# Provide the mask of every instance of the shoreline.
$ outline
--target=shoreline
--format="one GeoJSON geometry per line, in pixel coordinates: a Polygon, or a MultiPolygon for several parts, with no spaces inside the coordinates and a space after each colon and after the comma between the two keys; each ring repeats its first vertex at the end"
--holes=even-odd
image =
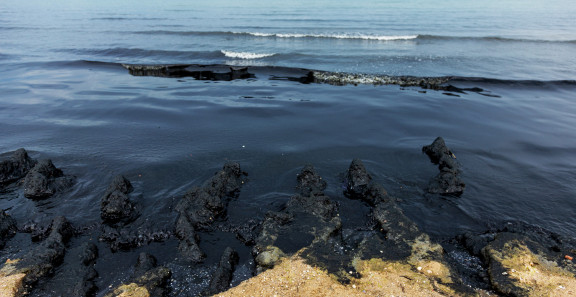
{"type": "MultiPolygon", "coordinates": [[[[384,188],[373,181],[361,160],[355,158],[348,169],[344,196],[370,207],[369,226],[355,230],[346,229],[337,203],[324,193],[326,182],[312,166],[305,166],[297,176],[297,191],[279,211],[269,211],[262,221],[226,227],[243,244],[252,249],[254,275],[228,291],[238,263],[238,254],[232,249],[223,252],[202,250],[200,243],[202,233],[224,229],[228,204],[235,199],[248,179],[238,163],[230,162],[202,185],[194,187],[181,197],[175,209],[175,228],[164,232],[141,229],[139,210],[130,180],[120,176],[115,178],[101,198],[100,254],[102,243],[113,252],[121,251],[135,253],[152,243],[175,239],[179,241],[177,251],[182,261],[201,268],[206,255],[223,254],[220,261],[212,272],[208,286],[194,294],[232,296],[239,294],[293,296],[304,294],[311,296],[342,295],[378,296],[384,294],[472,296],[495,296],[499,295],[538,296],[545,294],[568,295],[576,292],[576,267],[573,261],[576,251],[576,241],[529,225],[513,223],[479,234],[466,233],[448,242],[435,242],[406,216],[393,197],[389,196],[384,188]]],[[[70,242],[79,235],[65,217],[57,217],[47,226],[29,226],[24,228],[4,211],[0,215],[0,246],[11,245],[15,234],[29,233],[32,243],[30,250],[2,264],[0,271],[2,296],[20,296],[26,293],[34,293],[36,286],[50,286],[51,292],[89,297],[103,289],[96,286],[99,248],[90,242],[70,242]]],[[[74,185],[74,180],[48,160],[34,160],[22,149],[0,163],[0,174],[3,191],[23,191],[22,199],[45,200],[74,185]]],[[[133,272],[118,286],[103,291],[109,296],[170,296],[172,270],[148,253],[141,252],[133,272]]],[[[434,143],[422,148],[441,172],[430,181],[429,192],[457,195],[466,189],[459,179],[460,166],[442,139],[438,138],[434,143]]]]}

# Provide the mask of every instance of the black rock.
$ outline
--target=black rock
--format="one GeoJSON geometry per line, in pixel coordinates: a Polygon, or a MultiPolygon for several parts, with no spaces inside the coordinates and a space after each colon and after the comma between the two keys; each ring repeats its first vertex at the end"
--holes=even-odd
{"type": "Polygon", "coordinates": [[[178,247],[178,249],[182,257],[187,260],[193,262],[201,262],[206,256],[204,252],[200,249],[199,244],[200,239],[193,225],[190,220],[183,215],[178,218],[176,225],[176,235],[180,240],[178,247]]]}
{"type": "MultiPolygon", "coordinates": [[[[278,260],[286,254],[294,253],[306,247],[325,245],[330,249],[334,250],[334,245],[328,242],[331,238],[338,237],[342,225],[338,212],[338,204],[325,195],[323,191],[326,187],[326,183],[311,165],[306,165],[297,176],[299,193],[291,197],[281,212],[268,212],[264,220],[252,251],[259,271],[273,267],[278,260]]],[[[309,257],[316,257],[314,253],[309,253],[309,257]]],[[[316,251],[315,247],[310,249],[316,251]]]]}
{"type": "Polygon", "coordinates": [[[221,292],[225,291],[230,288],[230,284],[236,267],[239,261],[239,257],[237,252],[233,249],[231,247],[227,247],[223,253],[217,268],[212,277],[210,282],[209,287],[203,294],[207,296],[217,294],[221,292]]]}
{"type": "Polygon", "coordinates": [[[458,175],[451,172],[447,172],[441,171],[438,175],[431,179],[430,184],[429,182],[428,192],[434,194],[453,194],[458,195],[462,194],[465,188],[465,184],[461,180],[458,175]]]}
{"type": "Polygon", "coordinates": [[[49,235],[50,231],[50,227],[51,223],[42,222],[38,221],[30,221],[25,224],[21,230],[21,231],[26,233],[30,233],[31,239],[34,242],[38,242],[44,240],[49,235]]]}
{"type": "Polygon", "coordinates": [[[194,262],[200,262],[205,256],[198,246],[199,242],[199,238],[197,234],[197,230],[209,230],[214,221],[225,216],[227,203],[224,199],[237,197],[244,180],[246,173],[242,171],[239,164],[234,162],[230,162],[225,164],[222,170],[217,173],[201,187],[195,187],[186,193],[177,205],[178,217],[176,222],[175,233],[180,240],[178,248],[181,254],[186,260],[194,262]]]}
{"type": "Polygon", "coordinates": [[[62,263],[66,251],[65,244],[73,234],[73,229],[67,220],[63,217],[57,217],[51,222],[50,232],[47,238],[30,251],[18,262],[14,265],[14,269],[11,269],[11,274],[17,274],[21,273],[25,274],[23,281],[24,287],[27,289],[31,288],[40,278],[54,274],[54,269],[62,263]]]}
{"type": "Polygon", "coordinates": [[[345,195],[352,199],[356,199],[368,197],[368,193],[371,187],[372,179],[365,169],[364,165],[360,159],[354,159],[351,164],[347,173],[346,178],[347,182],[346,186],[345,195]]]}
{"type": "Polygon", "coordinates": [[[102,230],[99,239],[102,241],[109,243],[111,251],[115,252],[120,251],[125,251],[146,245],[152,242],[162,242],[168,239],[172,235],[171,232],[163,230],[154,230],[150,227],[144,226],[133,226],[131,225],[114,227],[109,225],[102,225],[102,230]]]}
{"type": "Polygon", "coordinates": [[[444,139],[441,137],[437,137],[433,142],[432,144],[425,146],[422,147],[422,151],[428,155],[432,163],[437,164],[439,164],[441,159],[445,156],[452,156],[452,153],[448,148],[445,143],[444,139]]]}
{"type": "Polygon", "coordinates": [[[133,202],[129,198],[128,194],[132,192],[133,188],[129,180],[120,175],[115,177],[101,200],[101,217],[105,223],[111,224],[116,223],[121,221],[126,222],[134,219],[135,213],[135,207],[133,202]]]}
{"type": "Polygon", "coordinates": [[[12,217],[5,212],[4,211],[0,211],[0,248],[1,250],[4,246],[7,240],[12,237],[16,233],[17,229],[16,222],[12,217]]]}
{"type": "Polygon", "coordinates": [[[17,150],[6,160],[0,162],[0,186],[14,182],[24,177],[28,172],[31,169],[35,166],[37,162],[29,157],[27,151],[22,148],[17,150]]]}
{"type": "Polygon", "coordinates": [[[446,145],[444,139],[441,137],[437,137],[432,144],[423,147],[422,151],[428,155],[432,163],[437,164],[440,171],[440,173],[432,179],[429,184],[428,191],[429,193],[438,194],[451,194],[458,195],[462,194],[465,188],[465,183],[460,178],[460,166],[456,160],[456,157],[446,145]]]}
{"type": "Polygon", "coordinates": [[[471,254],[477,256],[481,256],[481,252],[484,247],[490,242],[494,240],[496,233],[489,232],[482,234],[475,234],[471,232],[468,232],[464,234],[459,236],[458,235],[458,239],[471,254]]]}
{"type": "Polygon", "coordinates": [[[134,292],[138,291],[140,295],[137,296],[151,296],[155,297],[166,296],[168,292],[167,285],[171,275],[171,270],[163,266],[156,266],[156,260],[153,256],[146,253],[141,253],[138,258],[135,268],[135,272],[129,284],[124,284],[119,286],[106,295],[106,297],[119,296],[133,296],[134,292]]]}
{"type": "Polygon", "coordinates": [[[223,232],[227,232],[234,233],[239,241],[248,246],[254,245],[257,236],[258,230],[261,224],[261,220],[254,218],[250,218],[243,222],[223,222],[215,226],[215,229],[219,230],[223,232]]]}
{"type": "Polygon", "coordinates": [[[375,236],[368,233],[366,238],[358,245],[357,249],[362,256],[367,258],[378,257],[393,260],[404,260],[413,255],[413,247],[417,242],[424,243],[424,247],[432,249],[424,254],[435,259],[442,261],[442,256],[437,250],[431,251],[437,246],[429,240],[426,234],[420,231],[417,225],[405,215],[402,209],[396,204],[395,200],[390,198],[384,188],[380,185],[376,183],[370,182],[371,178],[362,164],[360,160],[353,160],[349,168],[347,175],[349,178],[349,185],[345,192],[348,196],[353,195],[353,198],[363,200],[367,202],[372,206],[371,219],[376,224],[375,229],[379,231],[382,236],[375,236]],[[355,189],[361,189],[351,193],[350,188],[355,189]]]}
{"type": "Polygon", "coordinates": [[[73,179],[64,175],[62,171],[54,166],[51,160],[40,160],[28,173],[24,179],[24,196],[28,198],[37,199],[44,199],[50,197],[56,193],[71,186],[73,182],[73,179]]]}
{"type": "Polygon", "coordinates": [[[322,178],[316,171],[312,165],[306,165],[297,176],[297,181],[298,183],[297,188],[299,189],[302,196],[311,196],[322,195],[326,187],[326,182],[322,178]]]}
{"type": "Polygon", "coordinates": [[[94,267],[95,262],[98,256],[98,248],[92,243],[85,242],[79,246],[68,251],[65,257],[64,262],[56,275],[50,280],[43,284],[43,291],[46,291],[55,296],[94,296],[97,290],[95,281],[98,276],[98,274],[94,267]]]}
{"type": "Polygon", "coordinates": [[[135,266],[134,275],[135,278],[138,278],[142,276],[148,271],[156,267],[157,265],[157,261],[155,257],[147,253],[141,252],[143,253],[140,253],[135,266]]]}

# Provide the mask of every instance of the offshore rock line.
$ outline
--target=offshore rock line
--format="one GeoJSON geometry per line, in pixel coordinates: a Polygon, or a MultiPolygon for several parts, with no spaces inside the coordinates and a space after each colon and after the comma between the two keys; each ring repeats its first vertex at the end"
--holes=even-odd
{"type": "Polygon", "coordinates": [[[145,65],[137,64],[121,64],[124,68],[128,70],[131,75],[138,76],[150,76],[176,78],[192,77],[197,80],[228,81],[239,79],[255,79],[288,80],[306,84],[317,83],[341,86],[362,84],[367,85],[398,85],[404,87],[416,87],[460,93],[467,91],[475,92],[484,95],[482,88],[460,88],[446,84],[455,78],[450,76],[440,77],[391,76],[386,75],[358,74],[320,71],[298,68],[267,66],[252,66],[240,67],[225,65],[172,64],[145,65]]]}

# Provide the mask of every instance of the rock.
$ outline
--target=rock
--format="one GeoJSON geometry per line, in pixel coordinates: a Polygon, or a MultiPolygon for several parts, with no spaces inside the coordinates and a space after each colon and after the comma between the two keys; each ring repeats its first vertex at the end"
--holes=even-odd
{"type": "Polygon", "coordinates": [[[440,163],[442,158],[446,156],[451,156],[453,155],[446,145],[444,139],[441,137],[437,137],[433,142],[432,144],[422,147],[422,151],[428,155],[432,163],[436,164],[440,163]]]}
{"type": "Polygon", "coordinates": [[[428,192],[432,194],[448,194],[461,195],[465,189],[465,185],[456,173],[442,171],[429,182],[428,192]]]}
{"type": "Polygon", "coordinates": [[[176,224],[176,235],[180,240],[178,247],[179,252],[183,258],[189,261],[196,262],[201,262],[206,256],[204,252],[200,249],[199,244],[200,239],[191,221],[187,218],[183,216],[180,216],[176,224]]]}
{"type": "Polygon", "coordinates": [[[389,196],[384,188],[372,182],[372,177],[367,172],[363,162],[359,159],[354,159],[348,169],[346,176],[346,188],[344,191],[344,195],[351,199],[356,199],[363,200],[371,206],[374,206],[381,202],[390,200],[389,196]]]}
{"type": "Polygon", "coordinates": [[[244,180],[246,173],[242,171],[239,164],[234,162],[230,162],[225,164],[222,170],[217,173],[201,187],[195,187],[186,193],[177,205],[178,217],[176,223],[175,234],[180,240],[178,248],[181,254],[186,260],[194,262],[201,262],[205,255],[198,246],[199,238],[197,234],[197,230],[209,230],[214,221],[221,218],[225,215],[227,203],[224,199],[237,197],[244,180]]]}
{"type": "Polygon", "coordinates": [[[482,250],[489,242],[494,240],[495,233],[489,233],[477,235],[470,232],[468,232],[458,237],[458,238],[462,243],[467,250],[473,255],[477,256],[481,256],[482,250]]]}
{"type": "Polygon", "coordinates": [[[368,197],[368,192],[372,185],[372,180],[371,176],[367,173],[363,163],[360,159],[354,159],[351,164],[347,173],[346,178],[347,182],[346,186],[345,195],[350,198],[354,199],[368,197]]]}
{"type": "Polygon", "coordinates": [[[24,196],[33,199],[44,199],[50,197],[56,193],[70,187],[73,183],[73,179],[64,175],[62,171],[54,166],[51,160],[40,160],[28,173],[24,179],[24,196]]]}
{"type": "Polygon", "coordinates": [[[284,252],[277,247],[273,246],[269,246],[257,255],[255,260],[258,264],[259,265],[266,268],[272,268],[281,258],[285,256],[284,252]]]}
{"type": "Polygon", "coordinates": [[[133,226],[131,225],[114,227],[107,225],[103,225],[101,233],[99,238],[101,241],[108,242],[112,251],[114,252],[121,251],[128,251],[128,250],[146,245],[152,242],[163,242],[172,236],[171,232],[164,230],[153,230],[153,227],[143,225],[141,226],[133,226]]]}
{"type": "Polygon", "coordinates": [[[326,187],[326,183],[321,176],[317,174],[313,166],[309,165],[306,165],[297,176],[297,180],[298,184],[297,187],[300,191],[300,195],[305,197],[322,195],[326,187]]]}
{"type": "Polygon", "coordinates": [[[24,177],[28,172],[31,169],[35,166],[37,162],[29,157],[27,151],[23,147],[13,152],[13,153],[9,158],[1,162],[0,163],[0,186],[2,186],[16,181],[24,177]]]}
{"type": "Polygon", "coordinates": [[[66,254],[64,262],[56,275],[50,280],[43,285],[44,291],[48,292],[52,295],[59,296],[94,296],[97,290],[95,281],[98,276],[98,272],[94,269],[94,265],[98,256],[98,251],[97,246],[91,243],[85,242],[74,249],[69,250],[66,254]]]}
{"type": "Polygon", "coordinates": [[[498,234],[482,251],[487,264],[490,281],[494,289],[503,294],[511,296],[567,296],[576,293],[576,277],[572,261],[558,265],[558,261],[562,263],[560,254],[554,258],[550,258],[544,247],[525,236],[513,233],[504,232],[498,234]]]}
{"type": "Polygon", "coordinates": [[[236,267],[239,261],[239,257],[237,252],[233,248],[227,247],[224,251],[217,268],[212,277],[210,282],[209,287],[203,294],[207,296],[217,294],[226,290],[230,288],[230,284],[236,267]]]}
{"type": "Polygon", "coordinates": [[[139,277],[143,276],[146,272],[156,267],[157,265],[157,261],[155,257],[147,253],[143,252],[139,254],[135,267],[134,271],[134,275],[135,277],[139,277]]]}
{"type": "Polygon", "coordinates": [[[479,234],[467,233],[458,238],[463,245],[472,253],[480,256],[487,268],[487,279],[492,288],[499,293],[509,296],[569,296],[576,292],[576,266],[573,261],[566,260],[565,256],[573,254],[576,247],[576,239],[561,236],[538,227],[519,222],[506,223],[502,228],[479,234]]]}
{"type": "Polygon", "coordinates": [[[259,272],[271,268],[283,257],[307,247],[321,245],[325,245],[329,238],[338,235],[341,229],[341,222],[338,216],[338,205],[328,197],[324,195],[323,191],[326,187],[326,183],[311,165],[306,165],[297,176],[299,194],[292,196],[281,212],[268,212],[262,226],[259,234],[255,241],[255,245],[252,252],[255,258],[259,272]]]}
{"type": "Polygon", "coordinates": [[[101,217],[103,221],[102,230],[99,239],[109,243],[112,251],[128,250],[146,245],[152,242],[163,242],[171,236],[171,232],[166,230],[160,229],[148,218],[144,218],[140,219],[137,204],[131,200],[129,194],[133,191],[133,187],[128,179],[121,175],[119,175],[114,178],[101,200],[101,217]]]}
{"type": "Polygon", "coordinates": [[[166,65],[146,65],[122,64],[124,68],[128,69],[130,74],[136,76],[148,76],[171,77],[175,77],[179,78],[184,77],[192,77],[198,80],[225,81],[229,81],[237,79],[255,78],[254,73],[250,73],[247,67],[232,67],[225,65],[192,65],[188,64],[166,65]]]}
{"type": "Polygon", "coordinates": [[[4,211],[0,211],[0,248],[1,250],[4,246],[7,240],[11,238],[15,234],[17,230],[16,221],[9,215],[4,211]]]}
{"type": "Polygon", "coordinates": [[[132,192],[133,188],[129,180],[120,175],[114,178],[101,200],[101,217],[105,223],[110,224],[121,222],[127,222],[133,220],[135,217],[135,207],[133,202],[129,198],[128,194],[132,192]]]}
{"type": "Polygon", "coordinates": [[[261,225],[261,221],[255,218],[251,218],[241,223],[229,223],[225,225],[220,227],[220,230],[226,232],[231,232],[235,234],[237,239],[247,246],[251,246],[255,244],[256,237],[258,236],[258,229],[261,225]]]}
{"type": "Polygon", "coordinates": [[[440,173],[429,182],[428,193],[439,194],[451,194],[458,195],[462,194],[465,188],[465,184],[459,179],[460,172],[459,165],[454,154],[447,147],[442,137],[436,138],[432,144],[423,147],[422,151],[428,155],[432,163],[438,164],[440,173]]]}
{"type": "Polygon", "coordinates": [[[104,296],[106,297],[121,296],[130,296],[134,297],[141,296],[166,296],[167,292],[167,283],[171,276],[171,270],[163,266],[156,266],[156,259],[152,256],[145,253],[140,253],[135,269],[135,273],[131,281],[127,284],[122,284],[104,296]]]}
{"type": "Polygon", "coordinates": [[[0,270],[0,283],[6,282],[12,284],[12,287],[5,289],[9,292],[25,293],[29,289],[41,278],[52,274],[57,266],[61,264],[65,253],[65,244],[73,234],[73,230],[67,220],[63,217],[56,217],[52,222],[49,236],[37,246],[30,251],[20,259],[7,261],[0,270]]]}
{"type": "Polygon", "coordinates": [[[347,174],[347,188],[343,191],[348,197],[365,201],[372,206],[371,218],[376,224],[375,228],[379,233],[369,232],[346,236],[357,243],[352,254],[352,265],[356,271],[363,271],[367,269],[374,273],[380,273],[392,266],[399,270],[405,270],[405,274],[419,275],[418,279],[424,277],[439,291],[449,295],[455,295],[454,287],[465,293],[467,289],[455,275],[448,263],[444,258],[444,249],[438,244],[432,241],[428,235],[420,231],[417,225],[405,215],[401,208],[396,204],[395,200],[390,198],[381,185],[371,182],[371,178],[360,160],[353,160],[347,174]]]}

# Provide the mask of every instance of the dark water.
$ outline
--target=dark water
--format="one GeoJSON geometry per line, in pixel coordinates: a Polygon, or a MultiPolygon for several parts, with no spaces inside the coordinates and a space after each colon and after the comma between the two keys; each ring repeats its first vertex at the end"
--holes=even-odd
{"type": "MultiPolygon", "coordinates": [[[[0,194],[0,206],[22,224],[29,220],[46,221],[56,215],[65,215],[75,226],[91,230],[100,223],[100,200],[112,177],[121,173],[134,183],[136,199],[142,208],[142,216],[149,217],[159,229],[172,230],[176,214],[173,209],[181,194],[211,177],[228,160],[238,161],[249,174],[249,181],[229,207],[230,222],[240,222],[279,208],[295,191],[296,175],[304,164],[313,164],[328,183],[327,194],[341,202],[341,211],[351,214],[345,226],[359,224],[365,214],[342,195],[342,176],[353,158],[361,158],[374,178],[401,201],[399,206],[426,232],[441,240],[469,231],[480,231],[499,223],[519,220],[568,236],[575,236],[576,158],[576,81],[576,37],[573,6],[539,1],[525,5],[511,1],[502,6],[496,0],[474,4],[446,1],[437,10],[424,1],[376,3],[305,4],[297,1],[286,6],[249,2],[244,5],[215,2],[204,4],[182,2],[159,5],[146,3],[12,2],[0,8],[0,153],[24,147],[36,158],[49,158],[66,173],[78,177],[73,189],[44,201],[26,200],[18,190],[0,194]],[[131,75],[120,63],[153,64],[183,63],[289,67],[281,71],[300,68],[380,75],[462,76],[447,83],[462,88],[482,88],[482,92],[459,93],[393,85],[350,84],[342,86],[273,79],[268,75],[229,81],[197,80],[191,77],[173,78],[131,75]],[[438,170],[420,150],[439,136],[443,136],[462,166],[466,191],[459,197],[426,194],[428,181],[438,170]],[[540,14],[543,4],[549,9],[540,14]]],[[[175,239],[141,248],[134,253],[104,253],[98,263],[115,262],[114,268],[101,264],[100,289],[121,281],[140,250],[149,250],[174,269],[176,283],[195,275],[177,260],[175,239]]],[[[248,272],[249,250],[226,234],[203,234],[203,249],[232,244],[241,251],[242,271],[248,272]]],[[[192,293],[194,285],[174,284],[176,288],[192,293]]],[[[97,240],[98,228],[86,235],[97,240]]]]}

